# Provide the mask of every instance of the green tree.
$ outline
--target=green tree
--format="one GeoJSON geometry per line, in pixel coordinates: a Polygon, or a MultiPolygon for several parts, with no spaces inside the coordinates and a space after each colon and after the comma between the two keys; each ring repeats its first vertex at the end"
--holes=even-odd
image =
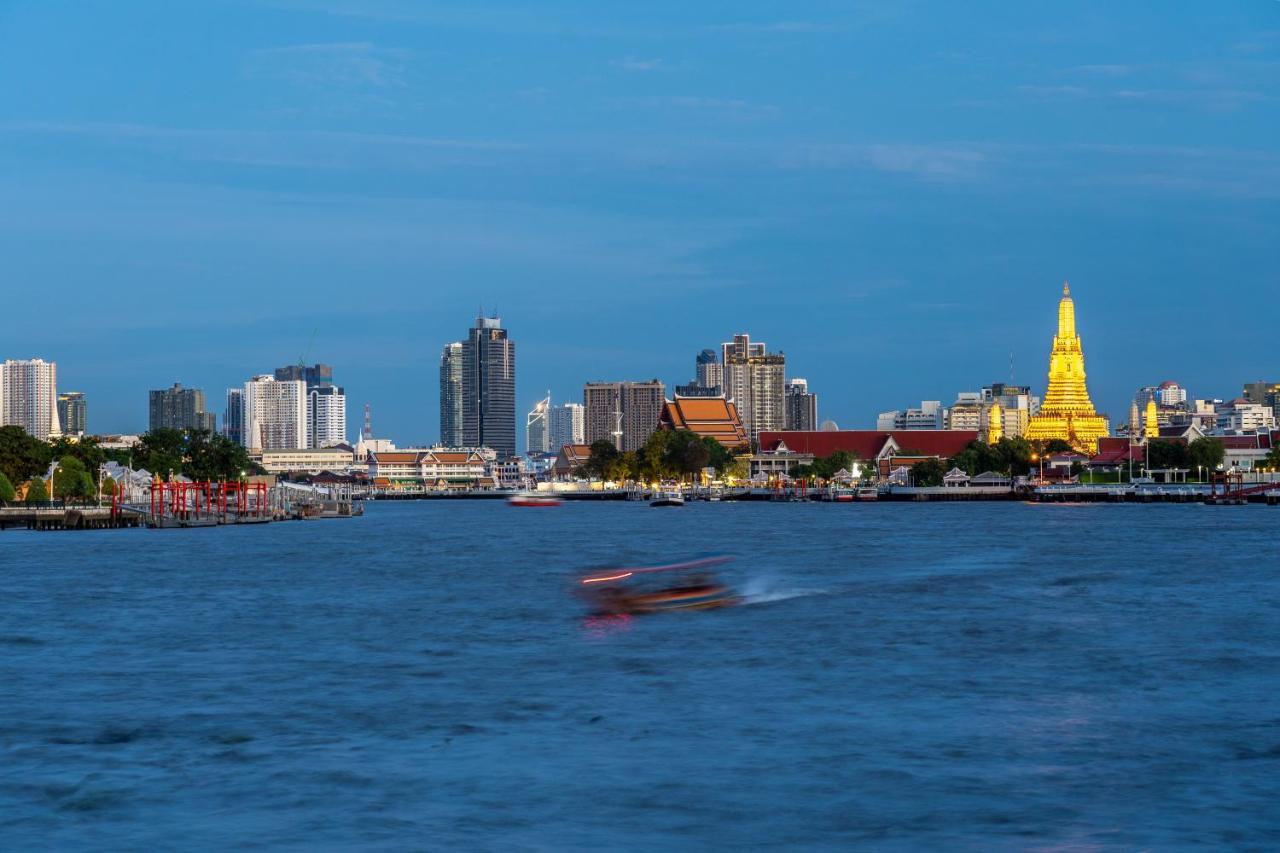
{"type": "MultiPolygon", "coordinates": [[[[1263,460],[1262,466],[1274,471],[1280,471],[1280,446],[1273,446],[1267,455],[1263,460]]],[[[1226,455],[1224,450],[1223,456],[1226,455]]]]}
{"type": "Polygon", "coordinates": [[[1179,468],[1186,469],[1192,467],[1188,445],[1179,439],[1149,439],[1146,448],[1147,470],[1160,469],[1179,468]]]}
{"type": "Polygon", "coordinates": [[[12,425],[0,427],[0,472],[4,473],[11,483],[24,482],[46,469],[52,457],[49,445],[34,438],[21,427],[12,425]]]}
{"type": "Polygon", "coordinates": [[[1070,443],[1061,439],[1051,439],[1043,443],[1040,453],[1043,455],[1047,455],[1070,452],[1074,450],[1070,443]]]}
{"type": "Polygon", "coordinates": [[[65,455],[59,459],[53,475],[53,493],[56,498],[86,498],[94,495],[95,489],[93,482],[84,465],[79,459],[71,455],[65,455]]]}
{"type": "Polygon", "coordinates": [[[606,467],[620,454],[612,441],[600,439],[592,443],[588,459],[578,468],[576,473],[589,478],[604,479],[606,467]]]}
{"type": "Polygon", "coordinates": [[[916,463],[910,468],[912,484],[916,486],[940,486],[947,469],[945,465],[940,459],[930,458],[916,463]]]}
{"type": "Polygon", "coordinates": [[[97,439],[89,437],[74,441],[64,437],[50,441],[50,448],[51,458],[61,459],[67,456],[72,456],[81,462],[85,470],[95,477],[101,466],[107,459],[106,454],[99,445],[97,439]]]}
{"type": "Polygon", "coordinates": [[[629,451],[621,454],[616,454],[604,464],[602,476],[603,479],[617,483],[625,482],[634,478],[634,474],[636,467],[636,456],[634,452],[629,451]]]}
{"type": "Polygon", "coordinates": [[[24,501],[28,504],[47,502],[49,499],[49,495],[43,479],[34,476],[30,481],[28,485],[24,501]]]}
{"type": "Polygon", "coordinates": [[[164,428],[151,431],[142,436],[140,441],[133,451],[134,468],[143,468],[166,479],[172,474],[181,473],[184,459],[185,442],[182,430],[164,428]]]}
{"type": "Polygon", "coordinates": [[[15,489],[8,477],[0,470],[0,502],[5,503],[11,502],[15,500],[15,489]]]}
{"type": "Polygon", "coordinates": [[[1191,467],[1202,468],[1206,471],[1213,471],[1223,464],[1225,459],[1225,448],[1222,441],[1216,438],[1204,437],[1192,441],[1188,446],[1189,461],[1191,467]]]}
{"type": "Polygon", "coordinates": [[[695,476],[708,466],[711,460],[711,450],[701,437],[688,430],[678,430],[670,432],[659,430],[667,433],[662,441],[664,445],[662,452],[664,469],[683,478],[695,476]]]}
{"type": "Polygon", "coordinates": [[[676,476],[678,472],[672,465],[667,452],[673,433],[666,430],[656,430],[649,437],[637,453],[637,469],[640,478],[647,481],[661,480],[676,476]]]}

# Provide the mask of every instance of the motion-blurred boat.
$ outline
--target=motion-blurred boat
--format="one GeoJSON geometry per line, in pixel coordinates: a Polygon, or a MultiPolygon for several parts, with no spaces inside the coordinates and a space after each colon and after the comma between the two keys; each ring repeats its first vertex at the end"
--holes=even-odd
{"type": "Polygon", "coordinates": [[[740,599],[709,570],[715,566],[729,562],[733,558],[723,555],[709,555],[678,563],[655,566],[625,567],[598,570],[579,580],[579,591],[597,614],[647,614],[673,610],[696,610],[726,607],[740,603],[740,599]]]}
{"type": "Polygon", "coordinates": [[[511,496],[508,500],[508,504],[512,506],[525,507],[552,507],[561,505],[561,499],[552,495],[546,495],[535,493],[521,493],[511,496]]]}
{"type": "Polygon", "coordinates": [[[676,507],[683,506],[685,502],[684,497],[678,492],[668,492],[666,493],[658,493],[650,503],[650,507],[676,507]]]}

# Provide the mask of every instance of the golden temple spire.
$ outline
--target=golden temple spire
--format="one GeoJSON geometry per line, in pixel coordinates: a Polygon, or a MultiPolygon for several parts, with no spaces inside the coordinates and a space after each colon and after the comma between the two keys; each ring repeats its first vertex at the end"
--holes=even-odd
{"type": "Polygon", "coordinates": [[[1146,408],[1145,415],[1144,436],[1148,438],[1158,438],[1159,435],[1157,406],[1153,395],[1148,401],[1146,408]]]}
{"type": "Polygon", "coordinates": [[[1050,352],[1047,390],[1039,413],[1032,417],[1024,436],[1032,441],[1065,440],[1078,450],[1091,454],[1096,452],[1098,439],[1109,434],[1109,422],[1095,411],[1087,390],[1084,357],[1080,338],[1076,330],[1074,305],[1068,283],[1064,281],[1058,316],[1058,327],[1050,352]]]}
{"type": "Polygon", "coordinates": [[[1068,284],[1064,281],[1063,290],[1063,296],[1060,302],[1059,310],[1058,337],[1064,340],[1076,338],[1074,303],[1071,297],[1068,284]]]}
{"type": "Polygon", "coordinates": [[[987,414],[988,421],[987,426],[987,435],[986,437],[988,445],[995,445],[1003,438],[1003,410],[998,402],[994,402],[989,408],[987,414]]]}

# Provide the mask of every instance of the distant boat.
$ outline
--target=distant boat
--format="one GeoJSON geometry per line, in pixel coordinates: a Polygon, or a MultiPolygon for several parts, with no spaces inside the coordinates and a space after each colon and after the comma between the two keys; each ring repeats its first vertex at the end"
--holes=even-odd
{"type": "Polygon", "coordinates": [[[522,493],[511,496],[508,500],[508,504],[512,506],[523,507],[549,507],[560,506],[562,502],[559,498],[553,495],[546,495],[535,493],[522,493]]]}
{"type": "Polygon", "coordinates": [[[650,503],[650,507],[679,507],[684,505],[685,501],[684,497],[678,492],[669,492],[667,493],[658,493],[650,503]]]}
{"type": "Polygon", "coordinates": [[[875,487],[862,487],[857,490],[857,500],[866,502],[869,501],[878,501],[878,489],[875,487]]]}

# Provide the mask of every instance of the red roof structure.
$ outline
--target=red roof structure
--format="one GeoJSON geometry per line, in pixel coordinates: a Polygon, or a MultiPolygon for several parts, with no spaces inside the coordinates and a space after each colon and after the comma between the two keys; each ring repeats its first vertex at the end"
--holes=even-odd
{"type": "Polygon", "coordinates": [[[781,445],[794,452],[812,455],[819,458],[841,451],[852,453],[862,460],[872,460],[887,455],[904,455],[949,458],[963,451],[969,443],[978,439],[978,432],[973,430],[834,430],[830,431],[762,431],[759,435],[759,447],[762,452],[774,452],[781,445]]]}

